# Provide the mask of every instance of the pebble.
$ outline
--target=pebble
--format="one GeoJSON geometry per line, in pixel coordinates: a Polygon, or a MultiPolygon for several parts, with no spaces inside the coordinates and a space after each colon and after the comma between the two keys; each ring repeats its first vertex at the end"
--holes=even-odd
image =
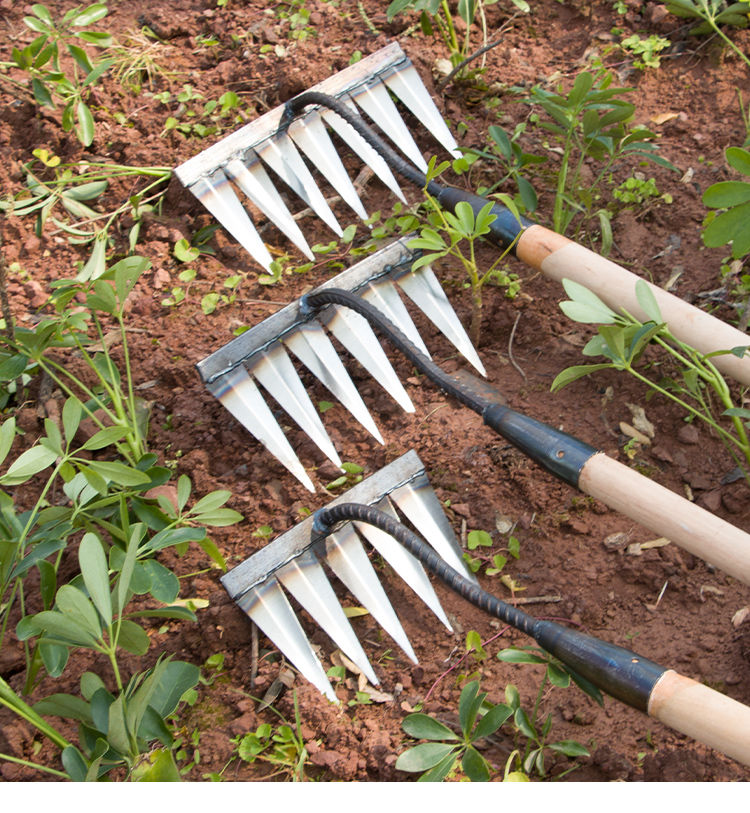
{"type": "Polygon", "coordinates": [[[693,424],[686,424],[681,426],[677,433],[678,440],[682,443],[688,445],[695,445],[699,443],[700,437],[698,430],[693,424]]]}

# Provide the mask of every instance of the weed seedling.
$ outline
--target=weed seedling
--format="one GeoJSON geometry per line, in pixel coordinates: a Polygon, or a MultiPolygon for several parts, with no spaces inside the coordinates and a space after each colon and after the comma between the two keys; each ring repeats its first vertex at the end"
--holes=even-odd
{"type": "MultiPolygon", "coordinates": [[[[538,690],[533,710],[530,716],[523,708],[517,688],[510,683],[505,690],[507,704],[512,711],[514,723],[518,733],[526,738],[523,757],[520,750],[516,752],[517,770],[525,773],[527,777],[535,773],[542,778],[546,777],[545,750],[561,753],[570,758],[590,756],[588,750],[580,743],[574,740],[548,741],[552,725],[552,715],[548,714],[542,723],[539,718],[540,705],[548,685],[560,688],[567,688],[572,680],[599,704],[603,702],[599,690],[587,681],[569,670],[558,661],[540,649],[508,647],[497,654],[498,660],[507,663],[545,664],[545,672],[538,690]]],[[[575,769],[575,765],[564,773],[575,769]]]]}
{"type": "Polygon", "coordinates": [[[306,780],[305,768],[309,763],[309,757],[301,733],[301,720],[297,695],[294,691],[294,724],[290,725],[279,711],[270,706],[268,708],[280,718],[280,724],[276,726],[266,723],[260,725],[256,730],[232,741],[237,747],[237,757],[248,763],[260,761],[270,764],[274,769],[273,773],[264,778],[269,779],[274,776],[287,774],[294,782],[306,780]]]}
{"type": "Polygon", "coordinates": [[[490,781],[492,767],[475,746],[478,741],[495,733],[513,714],[513,709],[504,703],[494,705],[487,700],[487,694],[479,691],[479,681],[473,680],[468,683],[461,692],[458,709],[460,729],[458,733],[425,713],[414,713],[407,716],[402,723],[403,732],[414,738],[428,741],[407,749],[399,755],[396,764],[398,770],[421,774],[419,781],[439,782],[446,778],[459,764],[462,771],[472,781],[490,781]]]}
{"type": "Polygon", "coordinates": [[[633,34],[621,40],[620,46],[625,52],[634,55],[633,66],[638,69],[643,70],[650,68],[657,69],[660,65],[660,53],[670,46],[671,42],[666,38],[653,34],[643,40],[638,34],[633,34]]]}

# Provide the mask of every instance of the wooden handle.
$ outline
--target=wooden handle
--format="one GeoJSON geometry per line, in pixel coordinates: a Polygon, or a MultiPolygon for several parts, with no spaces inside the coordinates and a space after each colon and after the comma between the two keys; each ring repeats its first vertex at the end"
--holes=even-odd
{"type": "Polygon", "coordinates": [[[668,669],[661,677],[652,690],[647,714],[668,726],[712,747],[746,765],[750,765],[750,708],[706,686],[668,669]]]}
{"type": "Polygon", "coordinates": [[[745,583],[750,585],[750,535],[646,477],[601,453],[596,453],[586,462],[580,473],[578,486],[581,491],[594,497],[686,550],[745,583]]]}
{"type": "MultiPolygon", "coordinates": [[[[516,248],[516,255],[523,261],[542,271],[545,275],[560,282],[564,279],[570,279],[588,288],[614,310],[618,312],[623,308],[640,320],[649,320],[636,299],[635,285],[640,278],[629,271],[557,233],[538,225],[533,225],[522,232],[516,248]]],[[[660,288],[648,283],[672,335],[705,354],[750,345],[750,336],[660,288]]],[[[712,361],[721,372],[746,385],[750,385],[750,354],[740,358],[729,354],[714,357],[712,361]]]]}

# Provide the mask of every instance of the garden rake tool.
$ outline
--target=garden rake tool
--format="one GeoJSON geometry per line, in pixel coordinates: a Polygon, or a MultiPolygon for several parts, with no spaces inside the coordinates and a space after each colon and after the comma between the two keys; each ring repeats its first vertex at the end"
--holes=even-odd
{"type": "Polygon", "coordinates": [[[208,389],[285,467],[313,492],[315,487],[291,447],[256,383],[260,384],[337,467],[342,463],[307,393],[287,350],[299,359],[381,444],[382,438],[323,325],[407,412],[415,409],[369,325],[373,324],[418,370],[449,395],[482,416],[486,424],[553,475],[750,585],[750,535],[576,438],[506,407],[495,390],[465,371],[451,377],[432,360],[396,288],[401,288],[483,375],[483,366],[429,265],[410,271],[417,255],[408,247],[408,236],[371,255],[237,337],[196,365],[208,389]]]}
{"type": "Polygon", "coordinates": [[[339,701],[284,591],[288,591],[331,638],[371,684],[377,685],[378,679],[348,621],[324,569],[324,563],[415,663],[417,658],[363,547],[363,539],[370,543],[422,599],[450,631],[450,625],[424,570],[424,566],[469,602],[529,636],[572,671],[611,696],[745,764],[750,766],[750,707],[626,649],[546,620],[537,620],[480,588],[473,578],[467,578],[459,545],[416,453],[411,451],[360,483],[257,552],[221,578],[228,594],[309,681],[335,703],[339,701]],[[429,541],[429,545],[399,519],[399,512],[429,541]]]}
{"type": "MultiPolygon", "coordinates": [[[[263,268],[273,261],[232,184],[310,259],[314,257],[293,215],[277,189],[267,166],[339,236],[343,232],[302,155],[363,220],[367,214],[329,135],[327,126],[347,144],[398,197],[405,199],[391,170],[430,194],[443,206],[452,211],[462,201],[469,203],[476,214],[488,201],[484,198],[425,178],[427,166],[391,96],[392,92],[453,156],[461,153],[413,65],[397,43],[391,44],[268,112],[176,168],[175,174],[263,268]],[[362,118],[360,111],[367,115],[408,160],[396,153],[362,118]]],[[[617,312],[622,308],[643,321],[650,320],[637,299],[635,274],[558,234],[527,219],[515,217],[508,208],[495,203],[491,211],[496,217],[487,238],[554,280],[572,279],[588,288],[617,312]]],[[[705,354],[720,353],[711,360],[723,372],[750,386],[750,355],[737,350],[750,344],[746,334],[649,283],[650,289],[672,334],[705,354]]]]}

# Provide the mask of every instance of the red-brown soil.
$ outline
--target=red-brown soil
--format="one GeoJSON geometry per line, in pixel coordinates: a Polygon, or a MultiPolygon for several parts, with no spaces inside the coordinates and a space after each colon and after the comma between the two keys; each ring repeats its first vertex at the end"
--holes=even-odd
{"type": "MultiPolygon", "coordinates": [[[[314,36],[294,42],[270,5],[257,0],[145,2],[115,3],[101,25],[120,39],[145,23],[162,37],[168,76],[156,77],[155,92],[190,84],[208,99],[234,89],[247,104],[248,120],[346,66],[353,52],[371,53],[394,39],[409,54],[430,91],[465,146],[483,146],[488,126],[499,121],[508,129],[530,112],[508,88],[571,81],[596,52],[635,90],[636,120],[657,131],[661,151],[681,172],[641,167],[674,202],[615,217],[613,259],[662,285],[682,268],[674,290],[683,298],[707,306],[700,294],[719,288],[723,250],[704,250],[700,236],[705,187],[729,176],[722,153],[746,138],[737,100],[737,87],[750,99],[747,69],[717,42],[694,38],[656,3],[627,0],[628,14],[617,15],[611,3],[532,0],[532,15],[519,17],[487,57],[484,92],[456,83],[437,93],[432,64],[448,55],[436,38],[423,36],[406,17],[387,23],[383,3],[307,0],[314,36]],[[674,45],[658,70],[636,71],[619,50],[607,53],[613,27],[668,36],[674,45]],[[212,37],[219,43],[203,47],[200,37],[212,37]],[[492,95],[499,101],[493,110],[483,103],[492,95]]],[[[560,601],[529,606],[536,615],[570,621],[581,629],[638,652],[750,704],[750,621],[734,627],[732,616],[750,602],[749,589],[670,544],[633,554],[604,544],[615,533],[629,534],[628,543],[647,542],[655,535],[554,480],[482,425],[480,418],[443,396],[399,358],[393,362],[417,409],[414,415],[403,414],[388,397],[364,383],[364,397],[386,440],[385,448],[377,445],[336,406],[324,418],[341,455],[371,473],[410,449],[417,450],[456,530],[486,529],[502,549],[498,517],[515,522],[521,556],[505,568],[528,597],[554,595],[560,601]]],[[[190,474],[198,495],[220,488],[234,492],[229,505],[244,514],[245,522],[212,534],[231,568],[265,543],[255,530],[267,524],[278,534],[330,499],[323,486],[335,476],[298,431],[289,436],[320,491],[310,495],[205,391],[193,364],[229,340],[238,325],[253,325],[332,275],[324,266],[269,287],[257,283],[258,268],[221,229],[211,243],[217,253],[196,260],[197,276],[184,303],[172,308],[161,305],[183,268],[172,255],[173,243],[212,222],[201,205],[173,179],[161,213],[147,222],[136,250],[154,264],[133,295],[131,340],[135,375],[152,403],[151,447],[177,472],[190,474]],[[236,272],[243,276],[236,299],[205,315],[199,301],[236,272]]],[[[715,437],[623,374],[602,374],[552,394],[549,386],[559,370],[579,362],[589,329],[568,321],[559,310],[560,288],[514,261],[523,292],[513,301],[488,288],[479,350],[491,381],[515,408],[574,434],[626,462],[619,423],[632,420],[628,404],[641,405],[656,429],[652,445],[638,447],[633,466],[750,532],[750,492],[745,481],[721,482],[735,464],[715,437]]],[[[391,571],[380,571],[421,663],[413,667],[366,616],[353,622],[392,702],[348,705],[355,691],[339,684],[340,707],[333,707],[299,675],[294,684],[310,759],[306,776],[323,781],[407,781],[414,777],[395,771],[396,756],[408,745],[400,722],[416,704],[447,722],[455,721],[466,632],[476,629],[487,643],[488,659],[477,667],[490,700],[502,702],[506,683],[518,686],[527,708],[533,703],[540,677],[538,667],[501,664],[494,657],[503,646],[529,643],[438,586],[437,591],[456,628],[449,636],[391,571]]],[[[259,674],[251,686],[251,625],[219,584],[220,573],[198,549],[164,561],[183,576],[181,596],[208,599],[197,624],[171,623],[165,633],[154,625],[152,656],[163,651],[201,665],[211,654],[224,653],[224,669],[181,719],[186,732],[199,732],[200,761],[186,776],[193,781],[223,769],[235,753],[232,740],[277,717],[257,703],[280,672],[281,661],[261,634],[259,674]]],[[[0,173],[4,197],[19,193],[31,151],[41,146],[69,161],[92,158],[126,164],[176,166],[214,141],[163,130],[169,110],[146,89],[134,96],[107,76],[92,98],[99,135],[89,150],[61,131],[58,114],[2,92],[0,173]]],[[[547,691],[541,709],[553,716],[552,739],[577,739],[592,751],[567,781],[734,781],[749,776],[737,763],[608,698],[602,709],[577,689],[547,691]]],[[[12,306],[21,325],[34,321],[48,282],[72,274],[86,253],[49,228],[36,238],[31,220],[10,216],[3,225],[4,259],[21,267],[8,285],[12,306]]],[[[27,758],[36,753],[31,729],[1,713],[0,751],[27,758]]],[[[0,0],[0,23],[7,47],[30,40],[22,4],[0,0]]],[[[464,325],[471,306],[458,269],[447,263],[437,270],[464,325]]],[[[84,657],[57,680],[44,679],[36,696],[77,689],[80,672],[97,664],[84,657]]],[[[505,728],[483,750],[500,777],[515,741],[505,728]]],[[[22,683],[22,652],[11,643],[2,653],[0,672],[18,689],[22,683]]],[[[223,775],[228,779],[258,781],[271,774],[269,766],[233,760],[223,775]]],[[[387,212],[394,198],[374,180],[365,191],[367,208],[387,212]]],[[[18,417],[30,444],[42,430],[35,403],[28,403],[18,417]]],[[[488,7],[490,36],[509,15],[510,2],[488,7]]],[[[5,762],[1,769],[5,781],[38,779],[32,771],[5,762]]],[[[452,351],[423,324],[426,342],[444,362],[452,351]]],[[[311,219],[303,226],[311,242],[330,240],[324,226],[311,219]]],[[[273,703],[280,713],[293,720],[293,692],[289,689],[273,703]]],[[[307,633],[326,657],[334,648],[311,622],[307,633]]],[[[483,585],[507,600],[511,594],[498,579],[482,577],[483,585]]],[[[527,151],[544,153],[540,131],[528,130],[527,151]]],[[[542,192],[538,216],[543,222],[552,210],[552,193],[542,192]]],[[[717,316],[736,321],[735,309],[713,301],[717,316]]],[[[118,203],[134,190],[113,185],[109,200],[118,203]]],[[[571,767],[562,757],[548,762],[552,776],[571,767]]],[[[428,135],[414,131],[425,151],[435,151],[428,135]]],[[[750,46],[748,32],[731,32],[742,48],[750,46]]],[[[625,165],[614,173],[614,186],[634,169],[625,165]]],[[[125,252],[127,232],[123,225],[117,250],[125,252]]],[[[263,236],[271,244],[282,240],[271,228],[263,236]]],[[[50,1],[53,14],[74,4],[50,1]]],[[[57,758],[47,745],[35,759],[57,758]]]]}

